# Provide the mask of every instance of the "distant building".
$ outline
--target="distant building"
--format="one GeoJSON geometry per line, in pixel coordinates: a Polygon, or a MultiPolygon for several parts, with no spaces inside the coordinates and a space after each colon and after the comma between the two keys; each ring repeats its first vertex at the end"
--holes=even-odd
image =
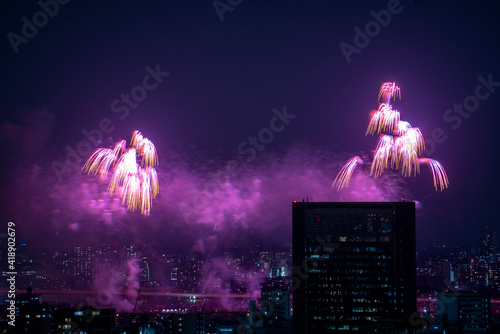
{"type": "Polygon", "coordinates": [[[169,333],[200,334],[205,334],[205,327],[204,316],[202,313],[194,314],[185,314],[171,313],[166,317],[166,321],[164,321],[165,333],[169,333]]]}
{"type": "Polygon", "coordinates": [[[438,260],[429,260],[425,261],[421,260],[417,260],[417,285],[421,291],[441,291],[447,288],[451,285],[455,285],[456,283],[455,273],[452,266],[452,262],[440,259],[438,260]]]}
{"type": "Polygon", "coordinates": [[[255,300],[250,300],[249,303],[249,308],[248,323],[250,327],[253,327],[262,326],[262,320],[261,318],[257,318],[257,313],[258,313],[255,300]]]}
{"type": "Polygon", "coordinates": [[[57,310],[54,313],[54,325],[55,329],[53,333],[69,334],[70,333],[117,333],[115,322],[115,309],[96,309],[92,307],[77,308],[73,308],[57,310]]]}
{"type": "Polygon", "coordinates": [[[160,334],[164,333],[164,330],[162,326],[161,325],[148,323],[149,324],[142,324],[138,327],[138,331],[137,332],[141,334],[160,334]]]}
{"type": "Polygon", "coordinates": [[[496,255],[498,251],[497,244],[497,233],[494,229],[493,231],[488,225],[487,229],[482,232],[480,236],[480,251],[479,253],[482,258],[488,260],[492,259],[496,255]]]}
{"type": "Polygon", "coordinates": [[[37,304],[33,303],[23,305],[20,309],[19,316],[16,321],[16,327],[19,331],[23,333],[31,333],[35,334],[50,333],[54,326],[54,307],[47,304],[48,303],[37,304]]]}
{"type": "Polygon", "coordinates": [[[491,311],[490,296],[488,292],[482,290],[479,292],[471,291],[457,292],[459,293],[449,292],[438,293],[436,298],[437,306],[437,315],[441,320],[443,330],[447,333],[458,333],[462,334],[475,333],[491,333],[491,311]]]}
{"type": "Polygon", "coordinates": [[[348,203],[293,202],[293,266],[294,270],[293,297],[294,333],[360,333],[373,332],[377,329],[391,332],[412,331],[409,320],[416,310],[416,260],[415,237],[415,203],[411,202],[370,203],[366,202],[348,203]]]}
{"type": "Polygon", "coordinates": [[[240,318],[236,325],[232,326],[233,331],[230,331],[231,326],[218,326],[218,333],[259,334],[288,334],[292,333],[292,322],[290,319],[290,292],[287,290],[283,291],[277,290],[269,291],[263,290],[261,294],[261,311],[256,310],[256,300],[250,300],[249,305],[249,311],[246,319],[240,318]]]}
{"type": "Polygon", "coordinates": [[[235,330],[235,326],[233,325],[218,325],[217,328],[217,334],[228,334],[237,333],[237,330],[235,330]]]}
{"type": "Polygon", "coordinates": [[[36,304],[36,305],[40,304],[40,300],[39,295],[35,294],[33,294],[32,290],[32,286],[27,288],[27,293],[16,296],[16,317],[19,317],[20,311],[20,310],[23,306],[36,304]]]}
{"type": "Polygon", "coordinates": [[[73,266],[74,286],[78,289],[83,289],[88,288],[95,278],[96,277],[95,264],[95,254],[92,247],[88,246],[77,246],[75,245],[73,249],[73,259],[72,257],[73,266]]]}
{"type": "Polygon", "coordinates": [[[261,306],[262,314],[269,319],[270,322],[274,320],[288,320],[291,318],[290,295],[290,291],[284,290],[285,291],[273,290],[261,290],[261,306]]]}
{"type": "Polygon", "coordinates": [[[469,263],[468,282],[468,286],[472,289],[477,289],[483,287],[487,287],[491,285],[492,275],[492,271],[489,269],[493,269],[493,266],[487,261],[483,258],[472,258],[469,263]]]}
{"type": "Polygon", "coordinates": [[[16,328],[24,333],[48,333],[53,326],[54,319],[53,315],[54,311],[54,307],[49,305],[46,303],[41,304],[39,295],[33,293],[31,287],[27,287],[27,293],[16,296],[16,328]]]}

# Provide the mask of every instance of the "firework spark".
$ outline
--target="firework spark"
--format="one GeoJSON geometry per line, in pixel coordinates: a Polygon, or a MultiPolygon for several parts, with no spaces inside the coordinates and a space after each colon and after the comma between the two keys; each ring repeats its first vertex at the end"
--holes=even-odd
{"type": "Polygon", "coordinates": [[[142,135],[139,131],[134,131],[131,142],[132,147],[126,149],[126,141],[122,140],[115,144],[114,149],[104,148],[97,149],[90,157],[85,164],[82,169],[89,173],[92,172],[95,174],[99,173],[102,179],[106,179],[109,170],[113,168],[113,171],[108,188],[109,193],[119,192],[122,199],[122,205],[127,205],[127,210],[134,211],[140,207],[142,215],[148,215],[151,209],[152,199],[159,193],[158,177],[154,167],[158,164],[158,159],[155,147],[153,143],[142,135]]]}
{"type": "Polygon", "coordinates": [[[400,87],[396,86],[394,82],[387,82],[382,85],[378,97],[379,101],[381,97],[387,98],[387,102],[388,104],[390,100],[392,96],[395,101],[396,96],[397,97],[401,98],[400,87]]]}
{"type": "MultiPolygon", "coordinates": [[[[434,185],[437,191],[438,185],[441,191],[449,185],[448,178],[444,169],[440,163],[431,159],[419,158],[425,147],[425,142],[421,132],[418,128],[414,128],[407,122],[400,120],[400,113],[392,108],[390,104],[391,98],[401,97],[400,88],[393,82],[385,82],[381,88],[378,97],[385,100],[375,112],[373,110],[366,134],[379,134],[386,131],[390,134],[381,134],[371,166],[370,174],[379,179],[383,172],[389,165],[393,169],[398,170],[401,165],[401,174],[406,177],[415,176],[420,172],[420,164],[424,164],[428,165],[433,175],[434,185]]],[[[353,172],[356,166],[364,162],[357,156],[350,159],[344,166],[338,174],[332,186],[337,185],[338,190],[348,187],[353,172]]]]}
{"type": "Polygon", "coordinates": [[[433,175],[433,177],[434,185],[437,192],[438,185],[439,185],[441,192],[446,186],[446,189],[449,183],[448,179],[443,167],[442,166],[438,161],[431,159],[426,158],[422,158],[418,160],[420,164],[427,164],[433,175]]]}
{"type": "Polygon", "coordinates": [[[382,103],[377,111],[373,111],[372,117],[367,130],[366,135],[375,133],[379,134],[383,131],[387,131],[391,132],[395,130],[398,126],[400,122],[400,113],[392,108],[389,104],[382,103]]]}
{"type": "Polygon", "coordinates": [[[350,159],[349,159],[337,176],[334,182],[334,186],[337,182],[338,188],[338,190],[342,189],[347,187],[350,181],[351,176],[354,170],[358,164],[363,164],[363,160],[358,156],[356,156],[350,159]]]}

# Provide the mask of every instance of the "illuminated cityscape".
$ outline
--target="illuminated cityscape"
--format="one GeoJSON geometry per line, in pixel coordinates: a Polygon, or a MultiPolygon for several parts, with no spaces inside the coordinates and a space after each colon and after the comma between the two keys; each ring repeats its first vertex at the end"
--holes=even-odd
{"type": "MultiPolygon", "coordinates": [[[[41,253],[29,252],[30,245],[22,245],[18,265],[23,274],[17,284],[29,290],[17,297],[17,314],[46,317],[51,321],[38,321],[36,326],[53,326],[59,323],[69,328],[74,316],[83,322],[88,313],[98,312],[111,331],[119,328],[148,326],[163,330],[178,328],[180,321],[193,324],[193,333],[218,333],[216,328],[236,329],[242,326],[264,331],[274,327],[276,333],[291,332],[293,314],[297,314],[297,299],[301,290],[294,278],[301,274],[293,274],[292,247],[279,251],[258,250],[236,257],[227,257],[233,271],[229,280],[221,276],[211,282],[225,294],[213,293],[212,286],[204,286],[206,263],[211,261],[196,253],[183,255],[145,252],[149,245],[126,245],[114,243],[89,246],[75,245],[71,248],[41,253]],[[126,300],[127,279],[121,274],[117,275],[114,294],[95,285],[103,271],[112,279],[113,272],[122,274],[130,259],[137,259],[139,290],[131,302],[135,309],[113,313],[106,311],[111,308],[115,310],[126,300]],[[248,295],[248,277],[258,277],[260,294],[256,296],[248,295]],[[33,270],[33,263],[43,264],[40,270],[33,270]],[[60,317],[73,318],[68,323],[60,322],[60,317]],[[229,310],[223,299],[232,299],[229,310]],[[114,267],[116,263],[123,263],[121,268],[114,267]],[[245,282],[242,286],[236,282],[245,282]]],[[[474,249],[463,249],[455,245],[441,244],[417,251],[416,268],[416,320],[428,333],[437,333],[448,327],[449,332],[466,325],[484,327],[484,332],[491,332],[500,327],[500,254],[497,247],[496,231],[487,226],[477,237],[479,246],[474,249]],[[479,309],[467,310],[464,305],[475,297],[479,302],[479,309]]],[[[339,250],[352,248],[347,239],[355,237],[356,233],[323,241],[335,245],[334,263],[341,262],[339,250]]],[[[345,301],[337,305],[344,308],[352,303],[346,301],[347,287],[340,287],[336,294],[345,301]]],[[[352,240],[350,244],[360,247],[378,247],[368,240],[361,242],[352,240]]],[[[311,213],[321,209],[317,203],[306,203],[311,213]]],[[[363,282],[356,291],[368,291],[368,282],[363,282]]],[[[393,280],[388,271],[387,282],[377,282],[382,288],[393,280]]],[[[361,321],[333,322],[360,326],[361,321]]],[[[372,254],[360,252],[355,255],[361,259],[372,254]]],[[[317,274],[311,269],[309,282],[317,274]]],[[[387,227],[388,237],[392,240],[390,228],[390,223],[387,227]]],[[[367,319],[378,319],[372,312],[367,319]]],[[[318,318],[320,312],[315,310],[313,318],[318,318]]],[[[366,317],[367,313],[360,312],[357,317],[366,317]]],[[[319,235],[326,235],[325,225],[319,235]]],[[[375,203],[376,208],[383,207],[383,203],[375,203]]],[[[358,279],[371,276],[363,273],[358,279]]],[[[354,265],[349,265],[342,270],[348,270],[354,265]]],[[[374,270],[381,265],[374,263],[374,270]]],[[[320,269],[325,264],[318,262],[320,269]]],[[[327,202],[322,206],[331,207],[327,202]]],[[[408,242],[400,245],[408,247],[408,242]]]]}

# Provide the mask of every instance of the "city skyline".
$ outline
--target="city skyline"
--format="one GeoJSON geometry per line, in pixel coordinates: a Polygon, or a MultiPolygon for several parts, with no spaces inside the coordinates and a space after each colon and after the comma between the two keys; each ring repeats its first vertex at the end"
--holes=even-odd
{"type": "MultiPolygon", "coordinates": [[[[227,270],[213,276],[213,260],[194,254],[162,254],[158,257],[148,255],[148,245],[126,245],[117,243],[94,246],[74,245],[72,251],[62,250],[30,256],[21,248],[16,266],[19,273],[17,280],[19,302],[34,297],[37,301],[34,305],[20,306],[22,314],[45,314],[52,317],[62,312],[81,316],[81,310],[95,310],[112,309],[118,319],[129,316],[148,315],[158,327],[163,320],[181,314],[211,314],[215,312],[223,316],[211,319],[205,329],[223,326],[237,330],[248,323],[254,328],[280,328],[281,333],[291,333],[291,314],[301,313],[299,308],[287,309],[301,285],[309,285],[308,275],[317,276],[315,267],[292,264],[292,248],[282,252],[263,250],[237,256],[231,253],[225,253],[227,270]],[[274,297],[284,298],[273,306],[274,297]],[[163,268],[163,273],[158,277],[158,268],[163,268]],[[28,294],[21,292],[28,286],[28,294]],[[150,268],[156,268],[156,273],[150,272],[150,268]]],[[[307,229],[323,237],[319,243],[327,254],[333,250],[336,261],[340,261],[350,254],[360,258],[355,267],[334,265],[337,270],[353,271],[361,265],[366,269],[367,256],[386,254],[382,266],[391,262],[392,251],[387,252],[393,243],[398,254],[405,248],[407,255],[417,257],[418,261],[411,271],[416,278],[416,290],[399,292],[411,302],[411,295],[416,292],[417,311],[411,314],[409,325],[420,327],[425,323],[428,329],[461,325],[456,315],[452,318],[456,305],[466,305],[468,300],[480,300],[483,311],[471,310],[463,324],[469,326],[489,324],[495,328],[500,311],[500,258],[495,230],[488,228],[477,235],[481,242],[478,248],[468,251],[455,246],[435,245],[434,249],[416,253],[411,250],[411,240],[405,239],[413,233],[408,223],[401,225],[407,232],[393,234],[391,222],[392,210],[387,210],[387,205],[414,206],[413,202],[383,203],[330,203],[300,202],[293,206],[306,206],[310,209],[307,229]],[[318,215],[331,216],[325,206],[340,207],[353,212],[352,224],[334,227],[317,220],[318,215]],[[355,205],[367,208],[375,206],[365,217],[369,221],[365,226],[359,224],[360,210],[352,209],[355,205]],[[338,236],[332,236],[326,232],[331,228],[344,231],[338,236]],[[492,317],[491,321],[480,315],[488,311],[492,317]],[[449,324],[442,318],[445,305],[449,324]],[[360,252],[348,253],[352,249],[360,247],[360,252]],[[379,245],[371,239],[383,241],[379,245]]],[[[320,268],[324,267],[324,253],[320,251],[310,259],[317,259],[320,268]]],[[[405,286],[415,283],[409,275],[403,281],[405,286]]],[[[383,291],[386,283],[375,280],[383,291]]],[[[340,321],[340,327],[354,324],[340,321]]],[[[374,277],[366,273],[359,278],[374,277]]],[[[386,326],[397,325],[390,320],[386,326]]],[[[406,267],[411,260],[402,261],[406,267]]],[[[344,301],[343,306],[347,307],[351,303],[344,301]]],[[[363,289],[368,290],[368,284],[363,289]]]]}
{"type": "MultiPolygon", "coordinates": [[[[136,277],[142,288],[159,287],[171,292],[194,293],[210,293],[210,284],[205,284],[205,274],[211,273],[217,263],[199,253],[164,253],[147,245],[110,243],[95,245],[75,245],[70,248],[64,247],[57,247],[51,251],[37,252],[27,250],[28,245],[21,245],[18,249],[17,264],[21,273],[20,278],[20,290],[32,285],[36,290],[72,289],[76,291],[96,288],[96,278],[102,279],[120,272],[129,265],[129,260],[136,260],[135,266],[139,269],[136,277]]],[[[500,292],[500,274],[491,274],[498,270],[498,244],[490,237],[496,234],[496,230],[486,229],[476,236],[482,241],[480,246],[474,249],[461,249],[456,246],[440,244],[417,252],[417,267],[418,285],[420,290],[433,289],[440,290],[446,286],[445,281],[450,280],[456,288],[465,287],[472,289],[483,286],[493,286],[500,292]],[[421,280],[425,277],[432,278],[430,281],[421,280]],[[473,271],[481,271],[470,277],[473,271]]],[[[267,278],[290,278],[292,273],[292,245],[287,249],[280,250],[258,249],[244,253],[226,252],[219,254],[221,258],[232,263],[215,278],[219,285],[233,275],[242,275],[264,273],[256,277],[259,284],[264,284],[267,278]]],[[[234,293],[243,293],[247,290],[235,290],[234,293]]]]}

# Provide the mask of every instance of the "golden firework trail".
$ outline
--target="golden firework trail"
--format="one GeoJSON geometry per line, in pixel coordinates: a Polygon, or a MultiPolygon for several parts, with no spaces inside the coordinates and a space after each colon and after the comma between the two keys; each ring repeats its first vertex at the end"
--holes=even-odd
{"type": "Polygon", "coordinates": [[[127,210],[132,211],[139,209],[144,216],[150,213],[153,198],[155,198],[159,191],[158,177],[154,167],[158,165],[158,159],[156,149],[153,143],[142,135],[139,131],[134,131],[131,142],[131,147],[127,149],[125,140],[121,140],[114,145],[113,149],[107,148],[100,148],[95,151],[86,162],[82,169],[89,173],[100,174],[101,179],[106,179],[109,170],[113,171],[108,188],[110,195],[116,192],[122,197],[122,205],[127,205],[127,210]]]}
{"type": "MultiPolygon", "coordinates": [[[[404,177],[416,176],[420,171],[420,165],[424,164],[429,167],[433,176],[434,185],[436,190],[442,190],[448,187],[449,183],[448,178],[444,169],[440,163],[435,160],[424,158],[419,158],[425,147],[425,142],[420,130],[411,126],[408,122],[400,120],[400,115],[399,111],[393,110],[390,102],[397,97],[401,98],[400,88],[393,82],[386,82],[381,87],[378,98],[383,100],[378,109],[373,111],[371,117],[366,133],[371,135],[378,134],[380,135],[371,166],[370,174],[377,178],[381,176],[385,169],[390,168],[397,170],[401,167],[401,172],[404,177]]],[[[332,186],[337,185],[338,190],[348,187],[352,175],[357,165],[364,163],[358,155],[348,160],[337,176],[332,186]]]]}

